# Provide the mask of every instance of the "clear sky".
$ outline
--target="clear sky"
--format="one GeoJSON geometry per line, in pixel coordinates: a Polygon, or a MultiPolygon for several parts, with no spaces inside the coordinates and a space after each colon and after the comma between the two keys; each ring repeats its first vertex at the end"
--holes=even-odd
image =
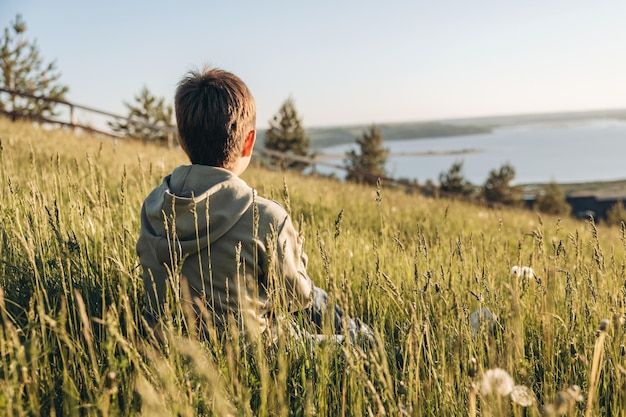
{"type": "Polygon", "coordinates": [[[64,84],[70,86],[69,101],[125,115],[124,101],[131,101],[143,86],[171,102],[177,81],[190,69],[208,64],[237,73],[249,86],[258,103],[257,127],[264,128],[286,98],[291,95],[306,127],[439,119],[521,113],[626,108],[626,0],[504,0],[308,1],[146,1],[114,0],[91,2],[72,0],[0,0],[0,25],[5,29],[19,12],[27,24],[27,39],[36,39],[46,62],[55,60],[64,84]]]}

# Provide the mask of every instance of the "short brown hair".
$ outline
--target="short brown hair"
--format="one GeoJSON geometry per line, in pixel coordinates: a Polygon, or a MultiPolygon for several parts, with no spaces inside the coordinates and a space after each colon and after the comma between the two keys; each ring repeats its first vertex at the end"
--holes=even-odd
{"type": "Polygon", "coordinates": [[[219,69],[204,67],[202,71],[193,70],[186,74],[178,84],[175,97],[175,109],[178,128],[182,143],[192,164],[198,164],[223,167],[229,167],[240,154],[247,134],[255,129],[256,115],[256,107],[254,99],[245,83],[232,73],[219,69]]]}

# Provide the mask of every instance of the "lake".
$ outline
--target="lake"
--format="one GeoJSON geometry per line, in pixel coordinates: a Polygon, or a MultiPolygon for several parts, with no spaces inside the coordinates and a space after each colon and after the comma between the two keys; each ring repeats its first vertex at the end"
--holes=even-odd
{"type": "MultiPolygon", "coordinates": [[[[510,163],[516,170],[515,183],[544,183],[553,180],[560,183],[570,183],[626,179],[626,121],[616,120],[592,120],[563,123],[546,123],[533,125],[498,128],[489,134],[484,134],[450,137],[385,141],[385,145],[391,152],[387,165],[389,177],[415,179],[422,183],[429,179],[438,182],[439,174],[448,170],[455,161],[463,161],[463,175],[476,186],[485,182],[490,170],[499,168],[504,163],[510,163]]],[[[343,155],[350,149],[357,149],[357,144],[344,144],[316,150],[321,154],[335,155],[322,161],[343,166],[343,155]]],[[[334,173],[340,177],[345,176],[342,170],[318,164],[316,169],[321,173],[334,173]]]]}

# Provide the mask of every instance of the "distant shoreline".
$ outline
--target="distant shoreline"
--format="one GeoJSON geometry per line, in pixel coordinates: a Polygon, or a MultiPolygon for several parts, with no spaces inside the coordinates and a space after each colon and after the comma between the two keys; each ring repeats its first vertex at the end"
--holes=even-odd
{"type": "MultiPolygon", "coordinates": [[[[378,123],[374,123],[380,130],[384,141],[429,139],[492,133],[496,129],[509,127],[531,125],[547,123],[576,122],[606,119],[626,121],[626,109],[607,110],[563,112],[491,116],[423,121],[378,123]]],[[[373,124],[363,124],[359,125],[352,125],[304,128],[309,137],[312,151],[318,150],[333,146],[355,143],[356,139],[361,137],[364,131],[370,128],[373,124]]],[[[259,143],[263,143],[266,129],[258,129],[258,135],[259,143]]]]}
{"type": "MultiPolygon", "coordinates": [[[[483,152],[479,149],[470,148],[472,149],[467,149],[444,151],[418,151],[396,152],[388,154],[390,157],[417,156],[437,156],[456,155],[460,155],[472,153],[483,152]]],[[[315,156],[314,161],[322,161],[330,159],[341,159],[345,157],[345,154],[333,153],[329,154],[322,153],[315,156]]]]}
{"type": "MultiPolygon", "coordinates": [[[[567,195],[572,197],[577,196],[594,196],[600,198],[626,198],[626,178],[623,179],[600,181],[577,182],[571,183],[558,183],[563,192],[567,195]]],[[[520,184],[526,190],[531,192],[537,190],[547,183],[529,183],[527,184],[520,184]]]]}

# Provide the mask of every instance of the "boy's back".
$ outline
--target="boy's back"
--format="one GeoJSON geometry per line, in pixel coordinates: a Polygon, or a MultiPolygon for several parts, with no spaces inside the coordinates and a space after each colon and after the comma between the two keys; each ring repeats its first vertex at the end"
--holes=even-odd
{"type": "Polygon", "coordinates": [[[189,284],[192,297],[203,300],[218,321],[232,315],[241,318],[250,331],[263,331],[278,300],[285,304],[279,307],[294,311],[309,305],[314,287],[306,272],[306,262],[297,233],[284,209],[276,203],[260,197],[238,176],[247,167],[255,140],[253,100],[243,82],[233,75],[221,70],[206,70],[190,73],[179,85],[176,97],[176,110],[181,145],[191,159],[192,165],[178,167],[147,197],[142,208],[140,236],[137,245],[148,302],[149,314],[159,317],[168,291],[180,291],[174,279],[179,271],[189,284]]]}

